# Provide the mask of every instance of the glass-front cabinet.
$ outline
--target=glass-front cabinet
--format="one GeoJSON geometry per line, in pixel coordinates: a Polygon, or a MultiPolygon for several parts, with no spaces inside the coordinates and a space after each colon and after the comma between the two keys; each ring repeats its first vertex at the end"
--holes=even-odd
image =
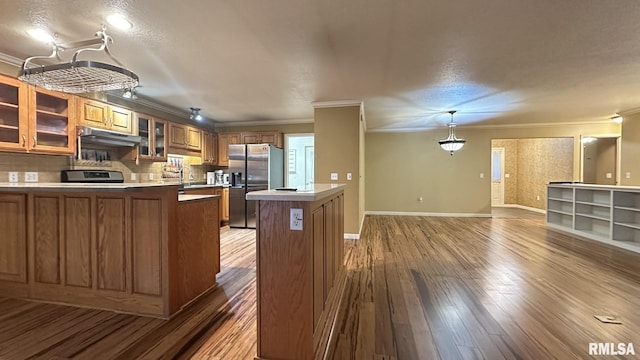
{"type": "Polygon", "coordinates": [[[158,161],[166,161],[166,145],[165,141],[167,126],[165,121],[149,116],[142,114],[137,115],[139,137],[141,137],[141,143],[138,149],[138,154],[140,159],[144,159],[158,161]]]}
{"type": "Polygon", "coordinates": [[[15,79],[0,76],[0,149],[27,151],[28,113],[28,86],[15,79]]]}
{"type": "Polygon", "coordinates": [[[74,118],[75,114],[75,99],[72,95],[45,90],[24,84],[16,79],[0,76],[0,149],[15,151],[35,152],[59,154],[73,154],[75,150],[75,137],[73,133],[75,126],[74,118]]]}
{"type": "Polygon", "coordinates": [[[75,145],[73,133],[75,126],[73,119],[75,113],[75,102],[73,96],[68,94],[60,93],[37,88],[31,91],[31,104],[30,125],[29,123],[30,132],[29,140],[31,150],[50,153],[73,154],[75,149],[75,145]]]}

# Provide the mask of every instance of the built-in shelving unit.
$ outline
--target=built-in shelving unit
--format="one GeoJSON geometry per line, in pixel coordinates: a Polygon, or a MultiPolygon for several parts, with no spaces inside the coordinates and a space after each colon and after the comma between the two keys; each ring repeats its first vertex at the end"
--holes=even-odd
{"type": "Polygon", "coordinates": [[[549,184],[548,189],[547,224],[551,227],[634,251],[640,253],[640,187],[625,187],[577,184],[549,184]]]}

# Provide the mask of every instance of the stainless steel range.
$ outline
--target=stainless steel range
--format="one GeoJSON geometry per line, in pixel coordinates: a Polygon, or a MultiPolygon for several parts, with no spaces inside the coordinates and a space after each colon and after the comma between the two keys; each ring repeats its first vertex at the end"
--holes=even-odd
{"type": "Polygon", "coordinates": [[[124,178],[123,173],[119,171],[103,170],[61,170],[61,182],[66,183],[124,183],[124,178]]]}

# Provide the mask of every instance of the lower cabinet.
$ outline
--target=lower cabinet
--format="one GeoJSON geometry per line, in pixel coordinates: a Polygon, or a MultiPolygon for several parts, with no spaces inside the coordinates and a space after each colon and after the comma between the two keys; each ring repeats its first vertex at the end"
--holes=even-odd
{"type": "Polygon", "coordinates": [[[200,294],[216,284],[216,275],[220,270],[219,253],[218,199],[178,201],[176,186],[170,189],[118,192],[74,192],[0,193],[0,296],[18,297],[165,318],[169,317],[200,294]]]}
{"type": "Polygon", "coordinates": [[[257,215],[257,298],[258,304],[257,327],[257,359],[312,359],[326,347],[332,320],[337,311],[341,287],[344,283],[343,249],[344,245],[344,195],[343,191],[312,201],[259,200],[257,215]],[[290,229],[290,209],[302,209],[303,218],[301,230],[290,229]]]}
{"type": "Polygon", "coordinates": [[[27,279],[27,254],[26,241],[27,234],[26,195],[0,194],[0,229],[2,229],[2,241],[0,241],[0,280],[11,282],[26,283],[27,279]]]}
{"type": "Polygon", "coordinates": [[[188,189],[184,189],[184,193],[188,195],[220,195],[219,206],[219,213],[220,225],[228,224],[229,220],[229,188],[227,187],[215,186],[217,187],[192,188],[188,189]]]}

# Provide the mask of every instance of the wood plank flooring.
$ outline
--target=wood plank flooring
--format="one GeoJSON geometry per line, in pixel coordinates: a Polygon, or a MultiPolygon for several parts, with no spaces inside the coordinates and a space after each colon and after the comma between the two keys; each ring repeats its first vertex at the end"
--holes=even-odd
{"type": "MultiPolygon", "coordinates": [[[[346,241],[347,286],[328,353],[329,359],[579,359],[616,357],[589,357],[588,342],[621,342],[633,344],[640,356],[640,255],[547,230],[542,217],[459,218],[367,216],[360,241],[346,241]],[[597,314],[617,315],[623,325],[602,324],[592,317],[597,314]]],[[[94,310],[31,302],[0,297],[0,359],[252,359],[255,354],[255,239],[253,230],[226,229],[221,235],[222,271],[218,278],[220,286],[169,321],[94,310]]]]}

